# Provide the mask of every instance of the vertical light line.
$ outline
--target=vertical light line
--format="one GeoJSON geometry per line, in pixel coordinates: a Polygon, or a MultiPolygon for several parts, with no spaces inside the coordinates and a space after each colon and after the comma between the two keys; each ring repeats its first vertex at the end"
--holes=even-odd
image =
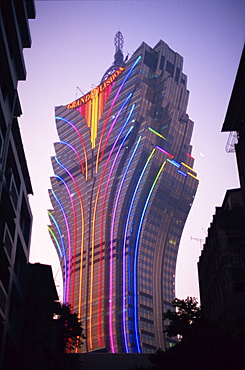
{"type": "Polygon", "coordinates": [[[59,235],[63,251],[63,258],[65,267],[64,268],[65,272],[64,277],[65,282],[63,288],[63,303],[66,303],[67,285],[67,265],[66,250],[64,242],[62,235],[61,230],[55,218],[50,211],[47,211],[50,217],[55,225],[59,235]]]}
{"type": "Polygon", "coordinates": [[[130,98],[131,98],[133,94],[131,93],[130,93],[127,98],[124,102],[117,114],[111,125],[105,141],[102,151],[102,157],[103,155],[108,142],[111,132],[114,127],[116,122],[117,122],[117,120],[123,109],[128,102],[130,98]]]}
{"type": "MultiPolygon", "coordinates": [[[[113,218],[112,219],[111,231],[110,236],[110,278],[109,299],[109,324],[110,340],[110,344],[112,353],[115,353],[113,334],[113,313],[112,315],[113,307],[113,232],[115,220],[115,213],[113,218]]],[[[133,128],[133,125],[128,131],[118,149],[112,165],[110,171],[107,182],[106,187],[106,192],[110,181],[111,175],[114,169],[115,164],[123,146],[133,128]]]]}
{"type": "Polygon", "coordinates": [[[81,235],[81,245],[80,256],[81,254],[80,261],[80,269],[79,288],[79,294],[78,313],[78,317],[81,318],[81,307],[82,287],[82,281],[83,265],[83,261],[84,241],[84,211],[82,201],[82,199],[79,187],[75,179],[71,173],[63,164],[58,161],[57,157],[55,157],[56,161],[68,174],[72,180],[75,186],[78,196],[80,205],[81,217],[82,223],[81,228],[82,226],[81,235]]]}
{"type": "Polygon", "coordinates": [[[63,121],[67,123],[75,130],[78,135],[83,148],[85,160],[85,165],[86,169],[85,178],[87,182],[88,176],[88,163],[86,149],[84,143],[84,142],[80,133],[74,124],[68,120],[62,117],[56,116],[55,118],[63,121]]]}
{"type": "MultiPolygon", "coordinates": [[[[93,217],[92,222],[92,233],[91,252],[92,256],[91,265],[91,287],[93,287],[93,271],[94,251],[94,245],[95,225],[96,216],[98,201],[102,184],[107,167],[114,149],[118,140],[120,134],[119,134],[109,154],[102,173],[99,184],[95,200],[93,217]]],[[[90,315],[89,335],[90,344],[90,348],[92,348],[92,318],[90,315]]],[[[121,109],[126,103],[131,96],[131,94],[129,94],[129,95],[122,105],[119,111],[121,113],[122,109],[121,109]]],[[[93,294],[91,294],[90,297],[90,310],[92,313],[92,304],[93,294]]],[[[135,106],[134,104],[129,114],[129,118],[130,118],[130,114],[133,109],[135,106]]],[[[91,293],[94,290],[92,289],[91,293]]]]}
{"type": "MultiPolygon", "coordinates": [[[[125,170],[118,189],[114,208],[113,217],[113,221],[111,227],[111,242],[114,238],[113,234],[114,232],[114,226],[117,209],[119,200],[124,182],[129,168],[140,143],[140,141],[142,137],[140,136],[138,140],[131,156],[129,160],[125,170]]],[[[125,314],[125,309],[126,305],[125,302],[126,298],[125,289],[125,254],[123,250],[122,254],[123,258],[123,264],[122,273],[123,279],[122,277],[123,283],[123,291],[122,304],[123,308],[122,312],[123,320],[123,328],[124,340],[126,351],[128,354],[127,335],[126,331],[125,314]]]]}
{"type": "Polygon", "coordinates": [[[52,236],[54,240],[56,245],[59,252],[59,254],[61,258],[63,257],[61,249],[57,238],[51,228],[48,226],[48,230],[51,235],[52,236]]]}
{"type": "Polygon", "coordinates": [[[138,353],[141,353],[141,350],[139,337],[138,320],[138,309],[137,304],[138,306],[137,287],[137,265],[138,251],[140,235],[144,218],[149,201],[156,184],[158,179],[166,164],[166,161],[165,161],[158,172],[149,192],[142,212],[141,217],[138,228],[135,246],[134,251],[134,264],[133,268],[134,284],[134,295],[133,293],[134,301],[134,328],[136,336],[136,341],[137,345],[138,353]]]}
{"type": "MultiPolygon", "coordinates": [[[[69,196],[71,202],[73,214],[73,218],[74,222],[73,229],[74,233],[73,248],[74,249],[73,256],[74,261],[73,262],[75,266],[76,260],[76,253],[77,233],[77,227],[76,212],[72,195],[71,194],[70,190],[63,178],[57,175],[54,175],[54,177],[55,177],[61,181],[65,187],[69,196]]],[[[74,307],[74,297],[75,281],[75,277],[73,272],[72,271],[72,258],[71,256],[69,265],[70,267],[70,272],[72,276],[71,281],[72,279],[72,287],[71,292],[72,290],[71,299],[71,304],[73,309],[74,307]]],[[[59,163],[57,158],[55,156],[55,158],[58,164],[59,163]]]]}
{"type": "MultiPolygon", "coordinates": [[[[126,242],[128,230],[129,223],[130,217],[132,210],[133,204],[135,200],[136,194],[137,192],[143,176],[150,161],[155,152],[156,149],[154,148],[150,154],[146,162],[139,178],[137,183],[133,194],[131,200],[127,216],[126,221],[124,233],[123,246],[123,250],[126,250],[126,242]]],[[[130,278],[128,283],[129,285],[130,283],[130,278]]]]}
{"type": "MultiPolygon", "coordinates": [[[[120,93],[124,85],[131,74],[133,70],[139,61],[139,60],[143,57],[139,56],[134,63],[125,77],[116,94],[113,100],[107,115],[102,130],[99,143],[97,152],[96,165],[96,174],[98,171],[98,167],[100,154],[100,150],[104,134],[105,129],[107,125],[111,112],[120,93]]],[[[100,160],[102,160],[102,155],[101,158],[100,160]]]]}
{"type": "Polygon", "coordinates": [[[67,286],[66,297],[66,301],[64,302],[68,302],[69,301],[68,297],[68,293],[70,288],[70,276],[71,262],[70,264],[71,258],[71,242],[69,226],[65,211],[59,199],[53,190],[52,188],[51,191],[53,195],[57,202],[58,203],[63,215],[67,231],[68,247],[68,261],[69,259],[68,270],[67,286]]]}
{"type": "Polygon", "coordinates": [[[83,174],[84,172],[84,167],[80,156],[76,149],[70,144],[69,143],[64,141],[62,141],[58,142],[67,146],[73,150],[73,151],[76,155],[79,161],[82,172],[83,174]]]}

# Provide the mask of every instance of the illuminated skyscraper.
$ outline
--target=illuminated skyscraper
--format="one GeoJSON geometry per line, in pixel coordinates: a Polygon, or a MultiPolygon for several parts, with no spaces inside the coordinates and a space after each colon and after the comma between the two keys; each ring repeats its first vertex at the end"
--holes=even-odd
{"type": "Polygon", "coordinates": [[[186,87],[187,77],[182,73],[183,58],[161,40],[153,49],[143,42],[128,61],[123,61],[122,46],[123,42],[122,35],[118,32],[115,39],[116,52],[114,64],[106,72],[100,84],[90,92],[66,106],[60,106],[55,109],[57,129],[60,141],[54,144],[56,155],[52,159],[54,175],[51,179],[52,188],[49,192],[53,209],[49,211],[50,221],[49,231],[62,265],[64,281],[64,301],[70,303],[81,317],[86,333],[86,351],[107,350],[111,352],[154,352],[158,347],[165,348],[171,344],[171,339],[164,337],[162,317],[162,312],[171,307],[170,301],[175,297],[175,277],[176,259],[182,231],[198,185],[197,173],[192,169],[194,160],[191,154],[191,140],[193,125],[186,112],[189,93],[186,87]]]}

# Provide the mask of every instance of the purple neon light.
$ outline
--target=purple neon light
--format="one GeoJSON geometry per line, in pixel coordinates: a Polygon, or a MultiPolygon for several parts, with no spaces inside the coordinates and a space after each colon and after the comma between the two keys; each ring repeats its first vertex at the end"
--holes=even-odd
{"type": "MultiPolygon", "coordinates": [[[[122,253],[123,259],[123,266],[122,271],[123,279],[122,277],[123,285],[122,289],[123,291],[122,303],[123,309],[122,313],[123,319],[123,332],[124,340],[126,351],[126,353],[129,353],[127,341],[126,322],[126,316],[125,312],[126,308],[126,276],[125,271],[126,267],[126,260],[125,262],[126,254],[124,249],[122,253]]],[[[142,137],[140,136],[138,140],[131,156],[129,160],[120,183],[114,208],[113,219],[115,219],[115,215],[117,211],[118,203],[122,188],[129,168],[132,162],[134,156],[138,148],[142,137]]],[[[112,231],[114,227],[114,224],[113,223],[113,228],[111,227],[112,231]]],[[[112,234],[111,239],[112,240],[113,239],[113,235],[112,234]]]]}
{"type": "Polygon", "coordinates": [[[71,247],[71,242],[69,226],[65,211],[59,199],[53,190],[52,188],[51,191],[54,197],[59,205],[63,215],[67,231],[68,246],[68,250],[69,260],[67,285],[65,295],[65,303],[69,302],[68,301],[68,295],[70,284],[70,261],[71,247]]]}
{"type": "MultiPolygon", "coordinates": [[[[110,340],[110,344],[112,353],[116,353],[115,352],[113,337],[113,332],[112,323],[113,317],[112,319],[113,299],[113,235],[115,219],[115,212],[114,212],[112,220],[111,228],[110,243],[110,279],[109,300],[109,324],[110,340]]],[[[122,148],[129,135],[133,128],[133,125],[128,131],[118,149],[112,165],[110,171],[107,182],[107,184],[109,184],[112,172],[113,172],[115,164],[122,148]]]]}
{"type": "Polygon", "coordinates": [[[169,153],[162,148],[158,146],[156,146],[156,148],[166,154],[172,158],[174,158],[174,156],[169,153]]]}

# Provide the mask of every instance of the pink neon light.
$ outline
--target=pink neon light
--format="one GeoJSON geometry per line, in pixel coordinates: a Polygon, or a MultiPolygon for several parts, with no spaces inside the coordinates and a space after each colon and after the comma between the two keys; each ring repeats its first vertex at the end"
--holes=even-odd
{"type": "Polygon", "coordinates": [[[87,181],[88,177],[88,163],[86,150],[83,139],[80,133],[74,124],[68,120],[63,118],[64,117],[59,117],[57,116],[54,118],[59,119],[65,122],[66,122],[71,125],[78,135],[83,148],[85,160],[86,170],[85,178],[87,181]]]}
{"type": "Polygon", "coordinates": [[[76,189],[79,199],[81,213],[82,223],[82,233],[81,248],[81,252],[80,271],[80,275],[79,290],[79,294],[78,313],[78,317],[81,318],[81,298],[82,292],[81,294],[82,286],[82,265],[83,267],[82,259],[84,248],[84,212],[80,190],[75,179],[69,170],[59,162],[57,162],[61,167],[65,169],[65,170],[71,178],[76,189]]]}
{"type": "Polygon", "coordinates": [[[69,143],[64,141],[60,141],[60,143],[66,145],[73,150],[73,151],[76,155],[79,161],[82,173],[84,174],[84,167],[80,156],[76,149],[70,144],[69,143]]]}
{"type": "Polygon", "coordinates": [[[188,153],[186,153],[187,156],[194,160],[194,158],[188,153]]]}
{"type": "MultiPolygon", "coordinates": [[[[63,184],[64,184],[69,196],[71,202],[73,215],[74,223],[74,229],[73,227],[74,233],[74,254],[73,252],[74,266],[76,263],[76,253],[77,235],[77,221],[76,212],[72,195],[69,188],[63,179],[59,176],[55,175],[57,178],[61,180],[63,184]]],[[[70,258],[69,263],[69,265],[72,277],[72,284],[71,282],[72,287],[71,302],[72,307],[74,307],[74,299],[75,281],[75,274],[72,273],[72,261],[70,258]]],[[[59,162],[57,158],[55,158],[58,164],[59,164],[59,162]]]]}
{"type": "Polygon", "coordinates": [[[174,156],[169,153],[162,148],[158,146],[156,146],[156,148],[166,154],[172,158],[174,158],[174,156]]]}

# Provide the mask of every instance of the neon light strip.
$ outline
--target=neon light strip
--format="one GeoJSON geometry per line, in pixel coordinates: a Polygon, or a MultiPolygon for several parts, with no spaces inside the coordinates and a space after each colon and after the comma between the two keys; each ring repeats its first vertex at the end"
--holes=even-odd
{"type": "Polygon", "coordinates": [[[50,227],[48,225],[48,230],[51,235],[52,236],[54,240],[60,255],[60,257],[63,257],[62,252],[60,248],[59,243],[54,233],[50,227]]]}
{"type": "MultiPolygon", "coordinates": [[[[115,353],[114,343],[113,328],[113,312],[112,314],[113,308],[113,238],[114,232],[115,218],[116,214],[114,209],[111,226],[110,241],[110,278],[109,299],[109,324],[110,342],[110,346],[112,353],[115,353]]],[[[114,169],[115,164],[122,148],[129,135],[133,128],[133,125],[128,131],[119,147],[113,162],[108,178],[107,184],[109,185],[110,180],[112,172],[114,169]]]]}
{"type": "Polygon", "coordinates": [[[167,159],[167,161],[174,165],[175,167],[180,168],[181,166],[181,164],[176,161],[172,159],[171,160],[167,159]]]}
{"type": "MultiPolygon", "coordinates": [[[[78,313],[78,318],[81,318],[81,308],[82,302],[81,304],[82,296],[82,279],[83,267],[83,263],[82,258],[83,260],[84,242],[84,210],[83,208],[82,199],[79,187],[75,179],[71,173],[63,164],[58,161],[57,157],[55,157],[56,161],[68,174],[72,180],[77,192],[79,200],[80,206],[82,224],[81,227],[81,246],[80,253],[81,257],[80,262],[80,270],[79,289],[79,294],[78,313]]],[[[76,253],[75,255],[75,261],[76,259],[76,253]]]]}
{"type": "MultiPolygon", "coordinates": [[[[98,168],[100,153],[101,146],[104,134],[105,129],[107,125],[111,112],[120,93],[124,85],[131,74],[133,70],[142,57],[140,56],[139,56],[134,63],[125,77],[116,94],[113,100],[107,115],[103,126],[101,135],[98,147],[96,162],[96,173],[98,172],[98,168]]],[[[100,160],[102,160],[103,154],[101,154],[101,156],[100,160]]]]}
{"type": "Polygon", "coordinates": [[[162,148],[158,146],[156,146],[156,148],[166,154],[172,158],[174,158],[174,156],[169,153],[162,148]]]}
{"type": "Polygon", "coordinates": [[[105,141],[102,152],[102,157],[104,153],[106,147],[112,130],[114,126],[117,121],[117,120],[123,109],[128,102],[132,96],[132,93],[130,93],[127,98],[124,102],[117,114],[111,125],[105,141]]]}
{"type": "MultiPolygon", "coordinates": [[[[126,251],[126,242],[128,230],[129,223],[130,217],[135,199],[136,195],[137,192],[142,179],[148,165],[155,152],[156,149],[154,148],[148,158],[145,164],[137,183],[132,197],[131,200],[127,216],[126,221],[124,233],[123,246],[123,250],[126,251]]],[[[130,275],[128,278],[128,286],[130,286],[130,275]]],[[[130,263],[130,258],[129,260],[129,265],[130,263]]]]}
{"type": "MultiPolygon", "coordinates": [[[[91,254],[92,258],[91,263],[91,286],[93,286],[93,274],[94,254],[94,240],[95,230],[96,216],[98,201],[99,196],[104,177],[106,170],[117,141],[115,141],[113,146],[110,152],[104,167],[101,177],[97,192],[94,206],[94,210],[92,224],[92,237],[91,250],[92,248],[91,254]]],[[[91,350],[93,345],[92,338],[92,318],[90,315],[90,323],[89,330],[90,336],[89,334],[90,346],[91,350]]],[[[121,112],[123,107],[131,96],[131,94],[129,94],[127,98],[122,105],[119,111],[121,112]]],[[[91,308],[92,306],[92,298],[90,299],[91,303],[91,308]]],[[[102,244],[101,243],[100,248],[102,248],[102,244]]],[[[92,297],[92,293],[91,296],[89,297],[92,297]]]]}
{"type": "Polygon", "coordinates": [[[189,169],[195,173],[197,172],[192,169],[194,168],[192,168],[184,163],[185,162],[181,162],[181,164],[185,166],[185,167],[189,169]]]}
{"type": "Polygon", "coordinates": [[[194,158],[188,153],[186,153],[187,156],[194,160],[194,158]]]}
{"type": "Polygon", "coordinates": [[[59,235],[62,246],[63,252],[64,268],[65,272],[64,274],[64,278],[65,282],[63,288],[63,303],[65,303],[69,300],[66,299],[67,291],[67,265],[66,250],[60,227],[59,226],[55,218],[50,211],[46,211],[48,212],[48,214],[55,225],[59,235]]]}
{"type": "Polygon", "coordinates": [[[56,116],[55,118],[63,121],[67,123],[75,130],[78,135],[82,145],[84,153],[85,161],[85,165],[86,169],[85,178],[87,182],[88,176],[88,163],[86,149],[84,143],[84,142],[80,133],[74,124],[68,120],[62,117],[56,116]]]}
{"type": "MultiPolygon", "coordinates": [[[[100,255],[99,276],[100,276],[99,283],[99,303],[98,312],[99,330],[99,334],[101,330],[101,304],[102,284],[102,253],[103,233],[103,228],[104,212],[107,194],[107,191],[109,184],[111,176],[111,171],[106,184],[106,189],[105,189],[103,198],[102,203],[102,210],[100,226],[100,255]]],[[[135,104],[133,104],[126,120],[117,137],[109,154],[108,161],[108,163],[106,163],[106,168],[108,164],[112,154],[113,153],[119,139],[122,134],[132,115],[135,107],[135,104]]],[[[95,224],[95,219],[97,218],[94,218],[94,226],[95,224]]]]}
{"type": "Polygon", "coordinates": [[[138,302],[137,281],[137,264],[139,243],[142,226],[146,211],[150,198],[157,182],[166,164],[166,161],[165,161],[158,172],[156,177],[152,185],[147,198],[142,212],[141,217],[138,228],[134,252],[134,265],[133,269],[134,279],[134,295],[133,293],[134,301],[134,328],[136,335],[136,340],[138,352],[139,353],[143,352],[141,350],[139,337],[138,318],[138,302]]]}
{"type": "Polygon", "coordinates": [[[189,172],[186,173],[195,179],[199,181],[199,179],[195,176],[189,172]]]}
{"type": "Polygon", "coordinates": [[[148,131],[149,130],[158,136],[164,139],[165,141],[166,139],[166,138],[156,131],[150,127],[148,127],[148,131]]]}
{"type": "MultiPolygon", "coordinates": [[[[123,290],[122,299],[122,304],[123,310],[122,308],[123,324],[123,334],[126,353],[129,353],[127,338],[126,323],[126,249],[123,249],[122,253],[122,257],[123,261],[122,264],[122,292],[123,290]]],[[[138,140],[131,156],[129,160],[120,183],[118,191],[114,209],[114,214],[116,214],[117,210],[118,203],[122,188],[127,174],[130,166],[137,150],[138,148],[142,137],[140,136],[138,140]]]]}
{"type": "Polygon", "coordinates": [[[76,149],[70,144],[69,143],[64,141],[60,141],[60,143],[66,145],[73,150],[73,151],[76,155],[79,161],[82,172],[83,174],[84,172],[84,167],[80,156],[76,149]]]}
{"type": "Polygon", "coordinates": [[[68,294],[70,286],[70,279],[71,261],[71,242],[69,226],[65,211],[60,201],[53,190],[52,188],[51,191],[53,195],[57,202],[58,203],[63,215],[67,231],[68,247],[69,264],[68,267],[68,277],[66,295],[65,302],[66,304],[69,300],[68,299],[68,294]]]}
{"type": "Polygon", "coordinates": [[[188,175],[182,171],[178,169],[178,173],[179,173],[184,176],[187,177],[188,175]]]}
{"type": "MultiPolygon", "coordinates": [[[[72,208],[74,224],[73,228],[74,232],[73,245],[73,261],[75,267],[76,261],[76,254],[77,234],[77,223],[76,212],[74,203],[72,195],[69,188],[63,178],[57,175],[54,175],[54,178],[55,177],[61,181],[64,185],[66,189],[69,196],[72,208]]],[[[72,284],[71,282],[72,287],[71,302],[72,307],[74,307],[74,300],[75,280],[75,276],[73,272],[72,271],[72,258],[69,257],[70,263],[70,272],[72,276],[72,284]]],[[[60,165],[61,165],[58,160],[56,156],[55,158],[56,162],[60,165]]]]}

